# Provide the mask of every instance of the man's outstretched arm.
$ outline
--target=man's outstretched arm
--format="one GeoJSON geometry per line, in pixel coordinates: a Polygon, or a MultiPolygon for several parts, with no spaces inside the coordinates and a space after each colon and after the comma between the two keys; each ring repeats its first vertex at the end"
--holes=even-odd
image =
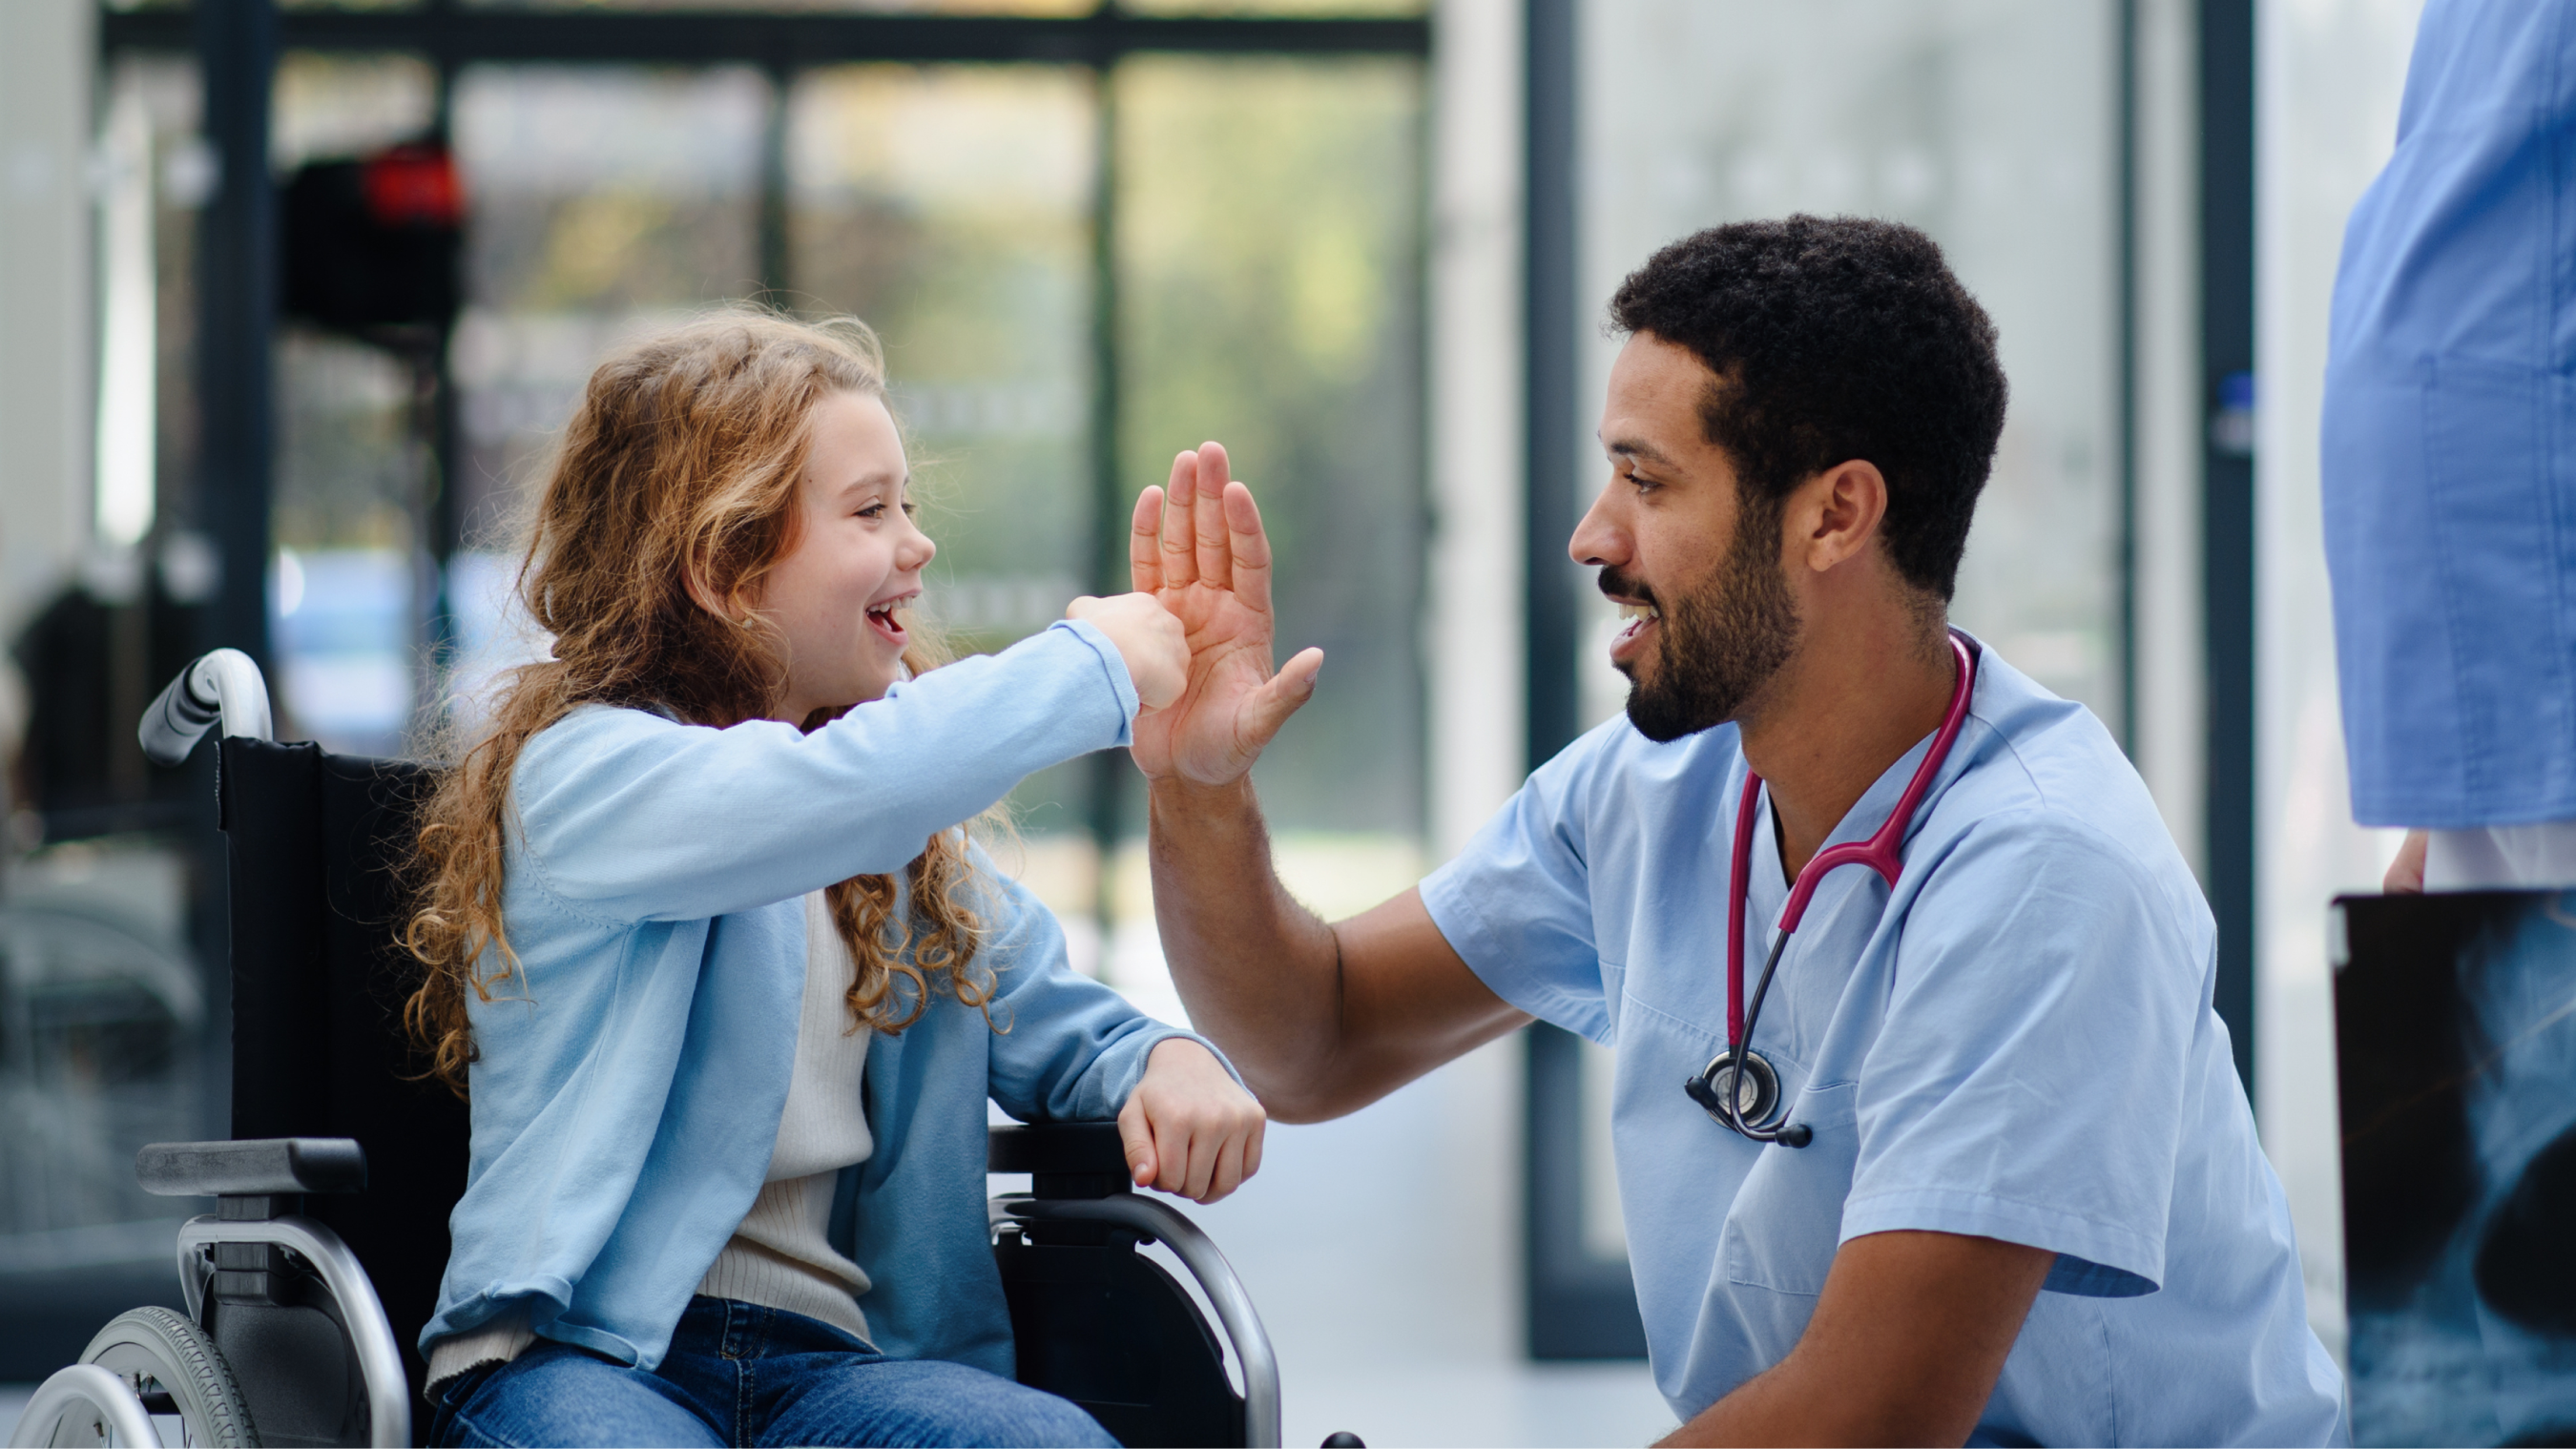
{"type": "Polygon", "coordinates": [[[1272,869],[1266,835],[1247,780],[1208,791],[1157,784],[1152,793],[1151,855],[1158,926],[1191,1022],[1225,1049],[1270,1114],[1283,1122],[1314,1121],[1342,1115],[1529,1020],[1483,984],[1448,945],[1414,889],[1337,925],[1327,925],[1286,893],[1272,869]]]}
{"type": "Polygon", "coordinates": [[[1317,1120],[1348,1112],[1529,1019],[1494,995],[1455,954],[1413,891],[1332,927],[1292,899],[1277,880],[1249,771],[1258,754],[1315,687],[1321,651],[1305,650],[1273,676],[1269,546],[1249,489],[1228,480],[1224,450],[1213,443],[1176,459],[1169,491],[1149,488],[1140,499],[1130,540],[1135,588],[1156,593],[1183,622],[1192,650],[1191,681],[1178,703],[1138,719],[1133,755],[1150,782],[1150,849],[1158,924],[1173,977],[1195,1025],[1224,1048],[1269,1112],[1283,1121],[1317,1120]]]}
{"type": "Polygon", "coordinates": [[[1973,1429],[2056,1255],[2045,1250],[1983,1237],[1902,1230],[1856,1237],[1838,1250],[1806,1332],[1788,1356],[1693,1418],[1661,1442],[1671,1446],[1840,1444],[1857,1445],[1962,1444],[1973,1429]]]}

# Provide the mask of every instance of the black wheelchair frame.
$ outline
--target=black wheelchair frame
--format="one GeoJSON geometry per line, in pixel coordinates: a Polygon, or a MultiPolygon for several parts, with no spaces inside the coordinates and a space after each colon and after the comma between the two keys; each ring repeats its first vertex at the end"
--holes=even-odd
{"type": "MultiPolygon", "coordinates": [[[[218,816],[228,844],[232,1001],[232,1140],[146,1146],[136,1160],[141,1185],[159,1195],[215,1198],[218,1209],[181,1227],[176,1254],[187,1314],[140,1308],[111,1321],[82,1357],[41,1384],[18,1423],[14,1444],[155,1444],[174,1415],[182,1442],[216,1445],[411,1445],[426,1428],[423,1357],[411,1346],[432,1312],[449,1247],[448,1216],[464,1188],[469,1134],[466,1104],[419,1074],[400,1022],[412,970],[393,937],[402,902],[396,870],[429,772],[420,764],[332,755],[312,744],[275,743],[265,682],[247,655],[220,649],[193,662],[156,699],[139,729],[148,756],[175,765],[219,724],[218,816]]],[[[1177,1210],[1132,1192],[1113,1122],[994,1127],[987,1169],[1032,1175],[1031,1192],[993,1197],[987,1213],[1014,1330],[1020,1381],[1073,1399],[1126,1445],[1279,1445],[1278,1363],[1247,1292],[1215,1245],[1177,1210]],[[1180,1282],[1138,1247],[1162,1242],[1194,1279],[1217,1324],[1180,1282]],[[1229,1349],[1243,1380],[1239,1393],[1225,1367],[1229,1349]]]]}

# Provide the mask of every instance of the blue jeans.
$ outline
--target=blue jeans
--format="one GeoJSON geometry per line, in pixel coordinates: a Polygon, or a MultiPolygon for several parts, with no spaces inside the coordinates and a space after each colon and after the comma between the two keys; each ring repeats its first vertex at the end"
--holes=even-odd
{"type": "Polygon", "coordinates": [[[595,1446],[800,1445],[1113,1446],[1117,1443],[1086,1413],[1069,1401],[957,1363],[889,1359],[839,1329],[792,1312],[698,1295],[687,1306],[660,1368],[648,1373],[581,1349],[541,1339],[511,1363],[477,1366],[440,1387],[429,1442],[436,1445],[595,1446]]]}

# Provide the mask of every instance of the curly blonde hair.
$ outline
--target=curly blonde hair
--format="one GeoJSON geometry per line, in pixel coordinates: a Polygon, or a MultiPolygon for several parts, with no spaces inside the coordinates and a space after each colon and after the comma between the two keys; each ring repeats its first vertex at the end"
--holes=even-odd
{"type": "MultiPolygon", "coordinates": [[[[854,318],[809,323],[735,308],[628,347],[597,367],[546,471],[515,590],[533,620],[552,637],[552,656],[508,675],[486,728],[439,769],[417,832],[415,894],[403,941],[426,972],[403,1015],[432,1075],[462,1096],[476,1055],[466,993],[486,1003],[521,970],[502,917],[510,777],[527,741],[585,703],[660,708],[692,723],[723,728],[768,713],[786,685],[783,641],[755,606],[761,581],[796,544],[795,488],[806,463],[814,405],[835,392],[885,397],[883,354],[873,332],[854,318]]],[[[906,892],[891,875],[857,875],[826,888],[827,904],[855,965],[845,996],[852,1024],[894,1035],[920,1018],[939,979],[964,1003],[988,1011],[996,986],[989,972],[969,971],[986,929],[968,901],[974,871],[965,828],[935,834],[905,870],[906,892]]],[[[918,627],[903,660],[916,675],[946,661],[937,638],[918,627]]],[[[802,723],[809,732],[839,712],[824,709],[802,723]]]]}

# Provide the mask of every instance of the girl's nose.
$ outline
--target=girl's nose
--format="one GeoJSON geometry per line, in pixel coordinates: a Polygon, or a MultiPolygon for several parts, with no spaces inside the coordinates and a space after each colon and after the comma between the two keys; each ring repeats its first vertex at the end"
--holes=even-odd
{"type": "Polygon", "coordinates": [[[904,520],[904,537],[898,541],[897,560],[899,568],[907,572],[919,571],[935,557],[938,545],[907,515],[904,520]]]}

